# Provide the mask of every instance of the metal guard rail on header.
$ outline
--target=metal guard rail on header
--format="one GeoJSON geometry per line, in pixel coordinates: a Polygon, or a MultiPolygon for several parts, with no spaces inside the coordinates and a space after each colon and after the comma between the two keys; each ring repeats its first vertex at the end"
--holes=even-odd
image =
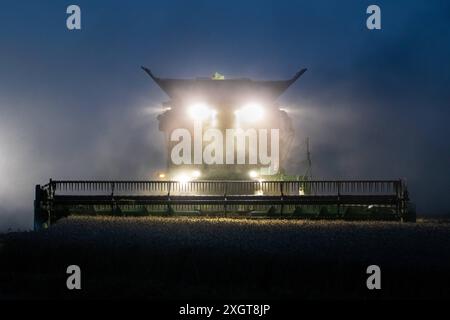
{"type": "Polygon", "coordinates": [[[204,206],[223,206],[225,213],[231,206],[248,205],[280,206],[282,215],[284,206],[328,206],[332,205],[337,206],[338,210],[343,206],[360,205],[375,205],[393,207],[398,218],[404,218],[407,210],[408,194],[405,184],[402,180],[338,180],[304,181],[222,181],[215,180],[182,182],[170,181],[101,181],[50,180],[47,185],[36,185],[35,220],[38,224],[54,222],[63,216],[67,215],[67,210],[62,213],[57,211],[63,207],[86,206],[99,206],[110,205],[112,209],[122,206],[156,206],[165,205],[169,207],[179,205],[204,206]]]}

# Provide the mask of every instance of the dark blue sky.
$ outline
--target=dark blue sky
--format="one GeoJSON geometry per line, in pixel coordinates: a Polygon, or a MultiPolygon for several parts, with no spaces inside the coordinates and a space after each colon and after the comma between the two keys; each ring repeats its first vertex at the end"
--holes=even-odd
{"type": "MultiPolygon", "coordinates": [[[[33,185],[53,178],[145,178],[156,168],[164,166],[162,139],[155,119],[160,103],[168,99],[138,67],[145,64],[158,75],[169,77],[185,77],[208,76],[216,71],[232,77],[248,77],[260,79],[286,79],[305,66],[309,70],[279,101],[292,111],[299,145],[306,135],[311,138],[314,175],[318,178],[406,178],[420,213],[448,213],[450,209],[447,195],[450,185],[450,130],[448,124],[450,113],[450,3],[443,1],[150,1],[2,1],[0,9],[0,189],[0,226],[30,227],[32,218],[33,185]],[[82,9],[82,31],[66,30],[66,6],[77,3],[82,9]],[[382,30],[370,31],[365,27],[366,7],[371,4],[380,5],[382,13],[382,30]]],[[[293,155],[294,160],[302,156],[302,151],[298,148],[293,155]]],[[[290,171],[302,171],[293,160],[290,171]]]]}

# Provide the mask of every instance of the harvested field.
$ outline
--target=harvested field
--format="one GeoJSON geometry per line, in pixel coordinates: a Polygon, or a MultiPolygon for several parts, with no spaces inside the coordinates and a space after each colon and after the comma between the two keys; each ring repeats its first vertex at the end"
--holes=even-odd
{"type": "Polygon", "coordinates": [[[46,231],[3,234],[0,239],[0,298],[117,298],[178,299],[194,298],[209,299],[315,299],[329,298],[345,299],[400,298],[450,298],[450,224],[437,221],[421,220],[416,224],[389,222],[359,222],[227,219],[221,218],[157,218],[74,217],[62,220],[46,231]],[[73,264],[80,265],[82,272],[82,291],[76,292],[66,290],[66,267],[73,264]],[[369,291],[366,287],[366,267],[372,264],[380,265],[382,273],[382,291],[369,291]]]}

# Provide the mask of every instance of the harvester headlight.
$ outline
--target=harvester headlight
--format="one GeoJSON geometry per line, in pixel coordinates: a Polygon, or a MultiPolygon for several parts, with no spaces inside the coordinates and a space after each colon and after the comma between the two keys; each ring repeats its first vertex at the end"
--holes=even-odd
{"type": "Polygon", "coordinates": [[[250,123],[259,121],[263,119],[264,115],[264,109],[260,104],[256,103],[249,103],[240,109],[235,111],[235,114],[238,120],[239,121],[246,122],[250,122],[250,123]]]}
{"type": "Polygon", "coordinates": [[[215,115],[215,112],[209,108],[206,104],[201,103],[197,103],[197,104],[192,105],[188,110],[190,117],[195,120],[199,120],[202,121],[212,117],[215,115]]]}
{"type": "Polygon", "coordinates": [[[201,172],[198,170],[193,170],[195,171],[190,171],[179,173],[178,175],[174,176],[173,180],[178,182],[184,184],[193,180],[197,179],[201,176],[201,172]]]}
{"type": "Polygon", "coordinates": [[[250,172],[248,173],[250,178],[254,179],[258,177],[258,173],[254,170],[250,170],[252,171],[248,171],[250,172]]]}
{"type": "Polygon", "coordinates": [[[188,183],[191,179],[191,177],[189,175],[185,174],[181,174],[179,175],[174,177],[174,181],[176,181],[182,184],[184,184],[188,183]]]}
{"type": "Polygon", "coordinates": [[[201,176],[201,172],[197,170],[196,170],[194,171],[193,171],[191,175],[192,175],[193,178],[199,178],[201,176]]]}
{"type": "Polygon", "coordinates": [[[304,194],[305,196],[305,192],[303,187],[300,187],[299,190],[299,195],[303,196],[304,194]]]}

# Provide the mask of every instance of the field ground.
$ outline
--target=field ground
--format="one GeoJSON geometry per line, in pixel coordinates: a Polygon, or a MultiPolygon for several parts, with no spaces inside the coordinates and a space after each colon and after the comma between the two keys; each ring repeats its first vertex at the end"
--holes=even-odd
{"type": "Polygon", "coordinates": [[[0,236],[0,299],[87,298],[142,298],[158,300],[175,299],[358,299],[450,298],[450,223],[420,219],[417,224],[390,222],[349,222],[274,220],[253,220],[214,218],[140,218],[78,217],[74,216],[60,221],[49,229],[41,232],[10,233],[0,236]],[[66,267],[73,264],[80,265],[82,272],[82,291],[70,291],[66,289],[66,267]],[[366,267],[372,264],[380,265],[382,290],[370,292],[366,287],[366,267]]]}

